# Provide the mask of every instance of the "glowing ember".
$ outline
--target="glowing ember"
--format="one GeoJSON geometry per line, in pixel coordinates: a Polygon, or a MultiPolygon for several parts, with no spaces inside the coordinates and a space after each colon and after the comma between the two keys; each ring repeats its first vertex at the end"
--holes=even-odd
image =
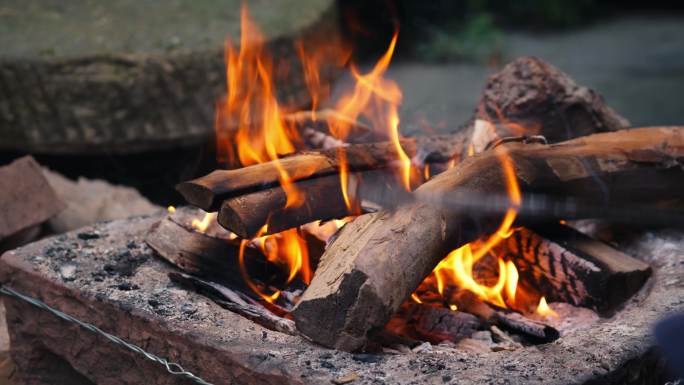
{"type": "Polygon", "coordinates": [[[557,318],[558,314],[552,309],[551,309],[547,303],[546,299],[542,296],[536,309],[535,313],[544,317],[550,317],[557,318]]]}
{"type": "Polygon", "coordinates": [[[173,206],[168,206],[167,208],[167,212],[170,214],[172,214],[176,212],[176,208],[173,206]]]}

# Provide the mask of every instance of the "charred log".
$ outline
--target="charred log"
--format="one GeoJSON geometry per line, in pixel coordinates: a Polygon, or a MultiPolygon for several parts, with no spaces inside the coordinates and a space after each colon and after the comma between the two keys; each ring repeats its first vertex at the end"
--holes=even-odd
{"type": "Polygon", "coordinates": [[[600,241],[591,238],[567,226],[556,224],[545,224],[517,231],[501,245],[504,255],[515,263],[525,283],[533,286],[548,299],[596,309],[600,312],[609,312],[629,298],[640,289],[651,274],[650,266],[600,241]]]}
{"type": "MultiPolygon", "coordinates": [[[[200,211],[195,209],[179,209],[172,215],[167,216],[151,227],[145,238],[146,243],[163,259],[186,273],[226,284],[244,286],[238,261],[239,247],[240,240],[230,237],[226,231],[222,231],[202,233],[192,228],[190,224],[192,219],[200,217],[200,211]]],[[[269,267],[261,253],[250,247],[245,247],[245,261],[247,270],[274,273],[273,267],[269,267]]]]}

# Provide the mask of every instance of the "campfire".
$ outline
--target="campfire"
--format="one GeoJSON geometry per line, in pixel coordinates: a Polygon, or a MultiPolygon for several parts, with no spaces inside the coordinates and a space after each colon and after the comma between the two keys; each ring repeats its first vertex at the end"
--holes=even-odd
{"type": "MultiPolygon", "coordinates": [[[[684,129],[680,127],[632,127],[595,92],[539,58],[521,56],[490,77],[471,117],[446,135],[401,136],[402,88],[387,76],[401,34],[397,28],[380,56],[366,69],[353,62],[350,47],[298,41],[295,45],[310,101],[305,109],[281,102],[274,78],[283,78],[278,61],[243,5],[239,42],[225,42],[226,94],[216,102],[214,127],[217,168],[209,174],[179,183],[175,188],[189,205],[171,206],[163,213],[97,225],[8,252],[1,261],[2,281],[90,322],[121,336],[108,341],[134,341],[133,351],[160,351],[142,364],[116,347],[98,349],[98,336],[71,335],[60,319],[44,320],[37,310],[12,298],[7,308],[14,340],[39,340],[41,353],[17,347],[18,361],[43,363],[56,354],[85,377],[103,380],[103,374],[75,362],[83,350],[94,351],[91,365],[115,354],[123,364],[115,369],[132,384],[161,363],[172,374],[249,383],[319,383],[324,379],[338,384],[396,375],[400,384],[420,380],[449,383],[457,371],[476,384],[510,375],[514,384],[535,372],[537,383],[622,381],[630,371],[628,352],[638,352],[644,370],[660,365],[656,354],[643,342],[654,317],[677,307],[682,265],[673,261],[678,243],[649,239],[652,229],[683,224],[680,208],[684,181],[684,129]],[[334,92],[322,79],[328,67],[347,67],[350,82],[334,92]],[[45,325],[47,335],[38,339],[19,314],[45,325]],[[171,362],[191,362],[184,368],[171,362]]],[[[17,218],[30,209],[23,206],[11,214],[17,218]]],[[[29,169],[38,167],[26,159],[18,166],[29,169]]],[[[34,215],[42,221],[55,213],[51,211],[34,215]]],[[[54,201],[48,193],[41,201],[54,201]]]]}
{"type": "MultiPolygon", "coordinates": [[[[196,288],[221,286],[247,301],[248,309],[233,303],[230,308],[272,329],[302,334],[322,345],[350,351],[374,349],[400,341],[458,344],[485,330],[495,334],[501,342],[499,349],[515,349],[528,344],[549,343],[562,335],[561,325],[582,307],[607,315],[637,292],[651,274],[650,266],[576,230],[565,221],[603,214],[557,207],[604,199],[599,189],[609,189],[613,203],[637,190],[620,182],[620,173],[658,174],[677,147],[678,132],[666,129],[621,130],[628,123],[604,104],[598,96],[574,84],[566,75],[537,59],[520,59],[491,80],[474,119],[454,135],[442,137],[402,138],[398,130],[402,90],[386,76],[399,35],[396,31],[384,53],[367,73],[350,63],[353,85],[321,110],[319,102],[330,98],[318,81],[321,54],[302,45],[298,46],[312,102],[311,110],[289,111],[278,103],[272,81],[273,61],[245,7],[240,49],[226,43],[227,95],[216,107],[217,158],[224,168],[177,186],[189,203],[207,212],[188,209],[174,211],[153,230],[146,241],[163,257],[186,272],[172,276],[179,283],[196,288]],[[669,143],[658,152],[642,156],[659,144],[669,143]],[[540,207],[523,205],[529,200],[540,207]],[[601,180],[592,185],[589,176],[601,180]]],[[[344,61],[349,53],[341,49],[331,56],[344,61]]],[[[667,198],[661,191],[647,198],[659,201],[667,198]]],[[[222,293],[217,300],[232,302],[222,293]]]]}

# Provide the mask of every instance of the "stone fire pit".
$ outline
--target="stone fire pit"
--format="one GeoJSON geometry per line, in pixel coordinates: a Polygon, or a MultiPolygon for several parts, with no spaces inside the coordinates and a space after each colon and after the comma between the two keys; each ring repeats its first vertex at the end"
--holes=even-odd
{"type": "MultiPolygon", "coordinates": [[[[109,222],[40,241],[4,254],[0,261],[0,276],[3,286],[38,299],[53,307],[120,337],[172,362],[213,384],[322,384],[351,382],[357,384],[662,384],[666,378],[664,365],[653,347],[652,324],[667,314],[684,310],[684,265],[681,254],[684,249],[684,233],[671,231],[648,232],[618,245],[622,250],[651,264],[655,272],[643,290],[629,301],[614,317],[591,325],[581,326],[553,343],[506,351],[479,354],[442,346],[423,346],[417,351],[398,354],[378,353],[348,353],[322,348],[300,337],[274,332],[220,307],[206,297],[185,290],[170,281],[166,274],[175,268],[160,261],[143,241],[147,228],[163,217],[160,215],[109,222]]],[[[4,296],[12,349],[11,354],[17,365],[19,380],[31,384],[63,383],[76,384],[191,384],[188,379],[167,373],[164,367],[84,329],[18,299],[4,296]]]]}

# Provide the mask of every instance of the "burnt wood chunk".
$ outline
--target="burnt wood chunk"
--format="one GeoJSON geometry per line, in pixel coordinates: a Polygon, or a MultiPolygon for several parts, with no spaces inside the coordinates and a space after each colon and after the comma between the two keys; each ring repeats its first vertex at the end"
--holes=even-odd
{"type": "Polygon", "coordinates": [[[412,304],[408,305],[406,310],[398,313],[402,323],[408,323],[407,328],[410,334],[409,336],[417,339],[430,341],[434,345],[446,340],[453,342],[457,342],[462,339],[469,337],[478,330],[484,329],[485,325],[475,316],[471,314],[459,311],[453,311],[445,308],[423,304],[412,304]]]}
{"type": "MultiPolygon", "coordinates": [[[[555,67],[536,57],[521,57],[508,64],[500,71],[489,78],[477,106],[476,119],[488,120],[496,126],[496,134],[500,137],[523,135],[542,135],[550,142],[558,142],[599,132],[613,131],[629,127],[629,122],[608,106],[600,95],[593,90],[575,83],[573,79],[555,67]]],[[[484,140],[479,145],[486,144],[484,140]]]]}
{"type": "Polygon", "coordinates": [[[534,287],[550,300],[569,303],[574,305],[593,308],[603,313],[609,312],[636,293],[643,285],[653,271],[649,265],[626,254],[603,242],[594,239],[570,227],[559,224],[544,224],[517,231],[501,245],[506,257],[512,260],[517,266],[523,282],[534,287]]]}
{"type": "MultiPolygon", "coordinates": [[[[175,213],[166,216],[158,222],[151,226],[145,237],[145,242],[163,259],[186,273],[228,285],[241,287],[247,289],[241,274],[238,256],[241,241],[217,225],[215,229],[210,228],[204,233],[193,229],[191,225],[193,219],[202,219],[204,213],[197,209],[185,207],[177,209],[175,213]]],[[[256,271],[265,274],[274,273],[275,267],[268,264],[263,254],[254,248],[247,246],[245,250],[244,263],[248,271],[256,271]]]]}
{"type": "Polygon", "coordinates": [[[544,343],[554,341],[560,337],[559,331],[548,325],[538,321],[532,320],[518,313],[511,311],[493,307],[479,299],[476,295],[469,291],[465,290],[460,290],[450,297],[450,301],[458,306],[459,311],[467,312],[476,316],[487,323],[498,326],[511,332],[525,337],[529,341],[535,343],[544,343]]]}
{"type": "MultiPolygon", "coordinates": [[[[350,350],[361,348],[369,331],[382,326],[448,252],[484,234],[493,232],[502,215],[493,210],[475,210],[465,206],[444,205],[444,200],[454,194],[466,193],[481,197],[492,195],[506,196],[507,189],[501,166],[501,151],[505,150],[512,161],[516,178],[523,192],[523,200],[527,192],[564,196],[569,195],[588,201],[602,199],[607,192],[612,199],[628,201],[638,196],[642,202],[680,198],[684,182],[684,173],[681,162],[684,157],[684,127],[652,127],[597,134],[552,145],[530,144],[507,144],[497,151],[489,151],[470,157],[455,167],[433,178],[415,191],[417,202],[406,205],[396,210],[364,215],[347,224],[325,252],[311,283],[293,312],[298,329],[314,340],[327,346],[350,350]],[[633,183],[646,180],[650,183],[633,183]]],[[[591,214],[598,217],[602,216],[600,211],[591,214]]]]}
{"type": "Polygon", "coordinates": [[[0,191],[0,241],[9,236],[40,224],[58,213],[65,208],[65,204],[60,200],[44,176],[38,163],[30,155],[15,160],[8,165],[0,167],[0,180],[2,184],[0,191]]]}
{"type": "Polygon", "coordinates": [[[152,226],[145,237],[145,242],[163,259],[185,272],[202,277],[215,279],[223,282],[240,280],[239,266],[237,262],[239,249],[239,241],[230,240],[227,236],[222,237],[198,232],[190,226],[192,218],[202,219],[202,213],[198,210],[178,209],[174,214],[166,216],[152,226]]]}

